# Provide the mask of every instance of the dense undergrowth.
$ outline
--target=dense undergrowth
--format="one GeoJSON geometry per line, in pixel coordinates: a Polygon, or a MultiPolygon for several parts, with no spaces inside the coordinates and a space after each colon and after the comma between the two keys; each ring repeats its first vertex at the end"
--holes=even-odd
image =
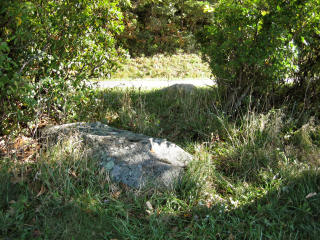
{"type": "Polygon", "coordinates": [[[222,110],[216,88],[203,88],[191,94],[180,92],[172,94],[157,90],[148,91],[112,89],[92,93],[94,97],[77,109],[75,117],[66,121],[99,121],[114,126],[157,137],[162,137],[175,142],[194,155],[195,159],[189,167],[182,183],[173,191],[161,192],[155,189],[145,190],[134,190],[111,182],[106,172],[100,170],[99,163],[86,157],[80,146],[70,140],[47,151],[37,150],[27,159],[17,150],[1,157],[0,184],[1,191],[0,236],[11,239],[211,239],[316,239],[320,232],[319,218],[320,190],[319,160],[320,156],[320,129],[317,119],[306,116],[299,118],[299,112],[280,106],[276,108],[255,110],[251,109],[250,100],[246,109],[237,116],[228,116],[222,110]]]}

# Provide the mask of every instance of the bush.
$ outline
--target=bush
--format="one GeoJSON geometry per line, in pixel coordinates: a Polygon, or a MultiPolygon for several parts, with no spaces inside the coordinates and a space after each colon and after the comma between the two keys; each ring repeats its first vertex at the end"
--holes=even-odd
{"type": "Polygon", "coordinates": [[[125,31],[120,35],[119,39],[124,47],[129,50],[131,56],[152,55],[159,53],[173,53],[178,49],[182,49],[188,52],[195,51],[195,41],[193,33],[197,31],[204,22],[207,22],[207,14],[203,13],[203,9],[206,5],[208,1],[175,0],[133,0],[131,5],[129,4],[123,4],[122,10],[123,9],[125,17],[125,31]]]}
{"type": "MultiPolygon", "coordinates": [[[[80,83],[86,78],[109,75],[115,69],[122,56],[122,50],[116,48],[115,36],[123,30],[122,19],[122,14],[118,6],[119,0],[102,0],[94,1],[90,0],[52,1],[43,2],[38,0],[26,1],[19,1],[15,0],[2,3],[0,17],[1,22],[0,49],[1,54],[0,63],[1,68],[0,77],[0,91],[1,103],[4,107],[0,110],[1,134],[7,133],[19,124],[28,122],[33,119],[39,105],[43,105],[43,101],[48,93],[52,94],[57,93],[57,97],[53,96],[50,109],[62,108],[60,103],[54,100],[59,100],[70,87],[77,89],[80,83]],[[46,90],[42,87],[47,84],[46,90]],[[66,84],[66,80],[71,83],[66,84]]],[[[68,102],[65,95],[63,101],[68,102]]]]}
{"type": "Polygon", "coordinates": [[[284,1],[262,0],[256,1],[246,0],[241,2],[232,0],[220,0],[212,10],[212,23],[204,28],[196,37],[202,46],[202,51],[209,62],[213,74],[216,78],[220,91],[226,102],[226,109],[237,109],[250,92],[257,97],[269,95],[275,88],[294,76],[304,76],[303,64],[310,72],[307,78],[313,77],[316,72],[319,78],[318,70],[310,68],[306,62],[311,61],[314,66],[318,55],[319,41],[319,22],[319,1],[284,1]],[[301,44],[301,39],[308,40],[311,44],[301,44]]]}
{"type": "Polygon", "coordinates": [[[316,114],[319,112],[320,94],[320,27],[320,0],[315,1],[306,1],[305,5],[299,7],[299,14],[303,14],[303,19],[295,22],[296,28],[293,37],[298,49],[298,59],[297,63],[299,71],[296,72],[293,79],[295,84],[295,90],[292,94],[295,98],[300,95],[300,98],[303,98],[304,105],[303,110],[310,110],[316,114]]]}

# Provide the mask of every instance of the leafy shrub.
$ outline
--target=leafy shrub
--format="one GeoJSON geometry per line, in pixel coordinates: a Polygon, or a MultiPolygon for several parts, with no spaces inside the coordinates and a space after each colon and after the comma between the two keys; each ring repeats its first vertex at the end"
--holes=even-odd
{"type": "Polygon", "coordinates": [[[320,81],[320,0],[308,1],[303,5],[298,5],[298,14],[303,16],[303,18],[295,20],[296,29],[294,33],[293,37],[298,49],[298,59],[297,63],[299,71],[297,71],[293,78],[295,85],[295,90],[292,94],[295,98],[300,95],[300,98],[303,98],[304,104],[302,111],[310,109],[316,116],[319,111],[320,81]]]}
{"type": "MultiPolygon", "coordinates": [[[[2,104],[6,107],[0,111],[1,133],[5,133],[19,123],[31,120],[37,111],[33,109],[45,98],[48,93],[42,86],[46,85],[51,94],[58,94],[51,99],[58,99],[72,85],[76,90],[82,80],[92,77],[109,75],[116,67],[121,58],[123,51],[116,48],[115,35],[120,33],[123,29],[122,20],[122,14],[118,6],[119,0],[101,0],[97,1],[85,0],[78,1],[72,0],[67,2],[63,1],[47,1],[44,5],[43,1],[36,0],[28,1],[6,1],[1,6],[1,36],[0,51],[2,55],[0,62],[2,70],[0,77],[0,93],[2,104]],[[17,117],[17,112],[22,114],[22,118],[17,117]],[[64,81],[68,81],[71,83],[66,85],[64,81]]],[[[59,102],[51,101],[52,109],[61,107],[59,102]]]]}
{"type": "Polygon", "coordinates": [[[318,54],[319,39],[319,1],[266,1],[262,0],[256,1],[246,0],[241,2],[232,0],[220,0],[212,10],[212,23],[204,28],[196,37],[202,46],[202,51],[209,62],[213,74],[216,78],[220,91],[226,102],[226,109],[237,108],[251,91],[256,96],[267,95],[273,92],[275,87],[296,75],[303,76],[305,71],[310,71],[307,78],[319,77],[318,70],[312,69],[311,65],[315,67],[318,54]],[[301,39],[308,39],[311,44],[301,44],[301,39]],[[308,60],[313,63],[308,65],[308,60]]]}
{"type": "Polygon", "coordinates": [[[203,8],[207,5],[207,1],[180,0],[176,1],[170,0],[136,0],[129,4],[123,4],[122,10],[123,9],[125,17],[125,29],[123,33],[119,38],[124,47],[129,50],[131,56],[150,55],[157,53],[173,53],[178,49],[182,49],[186,51],[191,52],[195,50],[195,41],[193,33],[200,28],[200,25],[207,21],[207,14],[203,12],[203,8]]]}
{"type": "MultiPolygon", "coordinates": [[[[30,88],[26,81],[21,78],[17,72],[17,63],[10,56],[10,49],[7,43],[0,38],[0,103],[1,107],[0,112],[0,136],[2,133],[6,133],[6,129],[10,129],[16,122],[14,121],[20,121],[24,116],[25,108],[25,104],[30,100],[27,93],[30,88]]],[[[27,121],[30,119],[26,118],[23,120],[27,121]]]]}

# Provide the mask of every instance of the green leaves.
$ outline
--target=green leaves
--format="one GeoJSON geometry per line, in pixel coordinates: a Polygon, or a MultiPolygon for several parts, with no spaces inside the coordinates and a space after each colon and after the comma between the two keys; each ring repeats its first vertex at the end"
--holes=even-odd
{"type": "Polygon", "coordinates": [[[124,47],[128,49],[131,55],[131,56],[152,55],[159,53],[174,53],[180,49],[190,52],[195,51],[195,45],[194,32],[198,31],[202,24],[208,20],[210,13],[210,4],[206,1],[176,0],[178,1],[168,0],[144,0],[140,1],[133,1],[131,8],[124,4],[122,8],[124,11],[125,31],[118,37],[124,47]],[[208,12],[204,13],[204,9],[208,9],[208,12]]]}
{"type": "Polygon", "coordinates": [[[3,52],[9,52],[10,50],[6,42],[2,42],[2,40],[0,37],[0,42],[1,40],[0,45],[0,51],[3,52]]]}
{"type": "Polygon", "coordinates": [[[301,1],[293,1],[289,4],[285,1],[270,1],[258,0],[254,1],[248,0],[239,2],[231,0],[220,0],[215,6],[211,24],[205,27],[197,36],[197,40],[202,46],[202,51],[208,58],[213,75],[217,78],[218,84],[221,90],[221,94],[228,99],[233,95],[238,97],[245,93],[244,89],[249,85],[252,89],[253,93],[258,95],[267,94],[275,86],[280,83],[296,74],[298,67],[299,59],[306,59],[302,56],[301,48],[307,48],[311,41],[315,43],[314,47],[319,48],[319,40],[317,40],[313,29],[318,29],[315,25],[319,26],[320,22],[313,22],[319,11],[317,4],[310,0],[299,3],[301,1]]]}
{"type": "Polygon", "coordinates": [[[118,64],[122,60],[124,51],[117,47],[115,37],[123,29],[122,22],[122,13],[118,6],[119,0],[82,0],[58,1],[52,0],[45,2],[39,0],[23,1],[14,0],[5,2],[1,7],[2,14],[0,18],[4,30],[0,36],[0,60],[1,78],[0,90],[1,104],[7,106],[0,111],[0,122],[11,122],[13,126],[17,121],[7,116],[15,116],[9,112],[15,112],[17,105],[21,104],[27,108],[26,112],[30,112],[28,117],[33,118],[34,112],[42,110],[36,109],[24,102],[30,102],[27,98],[31,97],[42,106],[49,99],[52,107],[47,108],[46,112],[61,107],[61,97],[51,98],[47,96],[47,92],[40,87],[47,84],[47,89],[55,88],[53,92],[63,95],[67,89],[65,84],[60,84],[64,81],[72,82],[77,92],[82,80],[94,77],[109,76],[111,72],[115,70],[118,64]],[[53,80],[48,82],[48,78],[53,80]],[[8,94],[7,89],[10,89],[8,94]]]}

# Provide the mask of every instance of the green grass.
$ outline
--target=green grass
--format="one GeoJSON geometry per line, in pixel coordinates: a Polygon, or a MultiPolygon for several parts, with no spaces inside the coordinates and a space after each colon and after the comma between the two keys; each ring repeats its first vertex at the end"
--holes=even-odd
{"type": "Polygon", "coordinates": [[[13,156],[1,158],[0,173],[0,239],[318,239],[320,232],[320,126],[313,118],[303,122],[299,121],[286,108],[273,109],[258,113],[250,111],[250,107],[235,119],[226,116],[214,89],[204,88],[190,94],[177,93],[169,94],[158,90],[146,91],[125,90],[117,89],[98,92],[75,112],[73,121],[100,121],[113,126],[157,137],[162,137],[177,143],[192,154],[195,159],[186,170],[186,174],[181,184],[174,190],[161,192],[154,189],[140,190],[133,190],[111,182],[107,173],[99,169],[99,163],[86,157],[85,150],[72,139],[52,147],[49,151],[41,150],[35,162],[22,162],[13,156]],[[148,201],[152,204],[152,211],[145,205],[148,201]]]}
{"type": "Polygon", "coordinates": [[[158,54],[151,57],[139,57],[131,59],[128,59],[126,63],[120,66],[120,68],[117,72],[112,75],[112,79],[126,79],[149,78],[171,79],[192,78],[209,78],[211,74],[208,64],[202,61],[202,60],[198,54],[187,54],[183,52],[171,55],[158,54]]]}

